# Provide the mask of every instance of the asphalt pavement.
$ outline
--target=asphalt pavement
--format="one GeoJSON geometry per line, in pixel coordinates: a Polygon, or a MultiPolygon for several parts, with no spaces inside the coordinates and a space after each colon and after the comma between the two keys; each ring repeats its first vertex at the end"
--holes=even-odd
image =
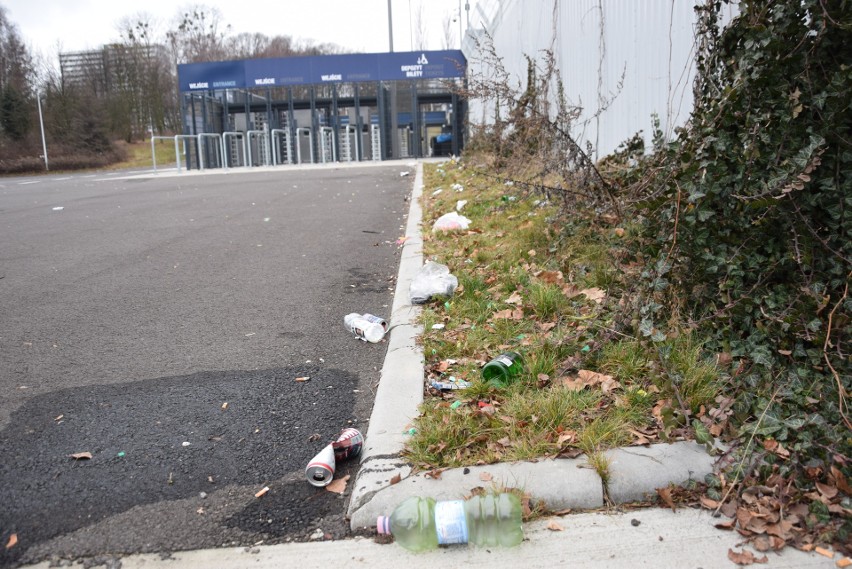
{"type": "MultiPolygon", "coordinates": [[[[319,528],[330,538],[349,534],[345,497],[309,486],[304,479],[305,464],[345,426],[366,427],[387,345],[359,342],[343,329],[342,316],[350,312],[389,312],[400,253],[396,240],[402,234],[413,177],[401,177],[410,167],[397,163],[363,168],[323,167],[128,177],[113,174],[57,175],[0,179],[0,452],[0,539],[5,545],[14,533],[18,544],[0,551],[0,565],[51,559],[273,543],[305,539],[319,528]],[[271,488],[263,501],[254,497],[263,487],[271,488]]],[[[355,461],[339,465],[339,473],[355,472],[355,461]]]]}

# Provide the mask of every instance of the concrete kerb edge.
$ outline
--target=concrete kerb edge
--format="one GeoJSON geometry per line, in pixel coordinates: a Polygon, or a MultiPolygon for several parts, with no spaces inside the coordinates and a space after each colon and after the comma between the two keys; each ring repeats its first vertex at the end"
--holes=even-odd
{"type": "Polygon", "coordinates": [[[365,439],[360,466],[350,498],[348,513],[349,519],[379,491],[392,485],[391,480],[397,473],[407,477],[410,470],[399,457],[405,442],[405,429],[419,413],[418,409],[423,397],[423,353],[415,341],[421,330],[416,321],[420,313],[420,307],[412,305],[409,300],[409,289],[411,282],[423,264],[421,229],[422,210],[420,204],[423,186],[423,163],[417,163],[398,275],[392,307],[387,353],[381,372],[374,405],[365,439]]]}

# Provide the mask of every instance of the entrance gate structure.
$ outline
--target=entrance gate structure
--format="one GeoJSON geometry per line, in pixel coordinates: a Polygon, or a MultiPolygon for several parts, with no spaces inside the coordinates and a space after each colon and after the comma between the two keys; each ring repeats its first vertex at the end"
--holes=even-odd
{"type": "Polygon", "coordinates": [[[186,168],[201,168],[272,165],[391,159],[439,155],[460,154],[464,147],[467,101],[459,94],[465,86],[466,59],[460,50],[351,54],[196,63],[178,66],[184,124],[183,136],[195,138],[198,151],[187,155],[186,168]]]}

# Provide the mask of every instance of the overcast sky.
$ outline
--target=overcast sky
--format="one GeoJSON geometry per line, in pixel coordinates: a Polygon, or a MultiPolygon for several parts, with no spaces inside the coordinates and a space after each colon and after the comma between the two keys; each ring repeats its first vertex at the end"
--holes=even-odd
{"type": "MultiPolygon", "coordinates": [[[[298,39],[311,39],[318,43],[334,43],[354,52],[386,52],[389,46],[387,0],[290,0],[247,2],[228,0],[209,0],[202,2],[185,2],[170,0],[146,0],[138,2],[128,2],[121,0],[0,0],[0,5],[6,9],[7,19],[16,26],[23,41],[36,53],[52,58],[60,51],[67,52],[96,48],[119,39],[118,26],[122,19],[143,12],[150,14],[160,25],[159,33],[163,35],[181,9],[199,5],[219,8],[222,24],[230,24],[232,33],[262,33],[269,36],[286,35],[298,39]]],[[[392,0],[394,51],[417,50],[416,44],[412,45],[412,36],[416,37],[418,11],[422,5],[424,27],[428,30],[426,49],[443,49],[443,22],[446,17],[457,18],[460,3],[464,12],[464,1],[454,0],[392,0]]],[[[458,47],[459,23],[457,19],[452,25],[454,49],[458,47]]],[[[470,0],[471,14],[476,3],[470,0]]]]}

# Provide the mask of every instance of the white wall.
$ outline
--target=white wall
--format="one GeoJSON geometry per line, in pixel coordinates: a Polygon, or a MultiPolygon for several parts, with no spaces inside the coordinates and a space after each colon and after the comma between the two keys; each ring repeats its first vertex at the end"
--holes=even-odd
{"type": "MultiPolygon", "coordinates": [[[[552,49],[561,73],[567,102],[584,108],[574,133],[581,141],[590,141],[602,157],[611,152],[621,143],[641,129],[649,143],[652,127],[652,112],[659,116],[663,132],[670,134],[675,126],[685,124],[692,107],[692,82],[694,74],[694,2],[687,0],[482,0],[474,7],[464,48],[472,73],[489,71],[478,68],[475,36],[485,29],[493,37],[495,47],[512,79],[513,86],[525,87],[527,72],[526,54],[542,60],[541,50],[552,49]],[[593,118],[602,101],[618,93],[601,117],[593,118]],[[621,90],[617,87],[623,73],[624,78],[621,90]]],[[[470,119],[479,124],[492,113],[494,102],[470,101],[470,119]]],[[[735,7],[727,7],[722,19],[728,22],[735,13],[735,7]]]]}

